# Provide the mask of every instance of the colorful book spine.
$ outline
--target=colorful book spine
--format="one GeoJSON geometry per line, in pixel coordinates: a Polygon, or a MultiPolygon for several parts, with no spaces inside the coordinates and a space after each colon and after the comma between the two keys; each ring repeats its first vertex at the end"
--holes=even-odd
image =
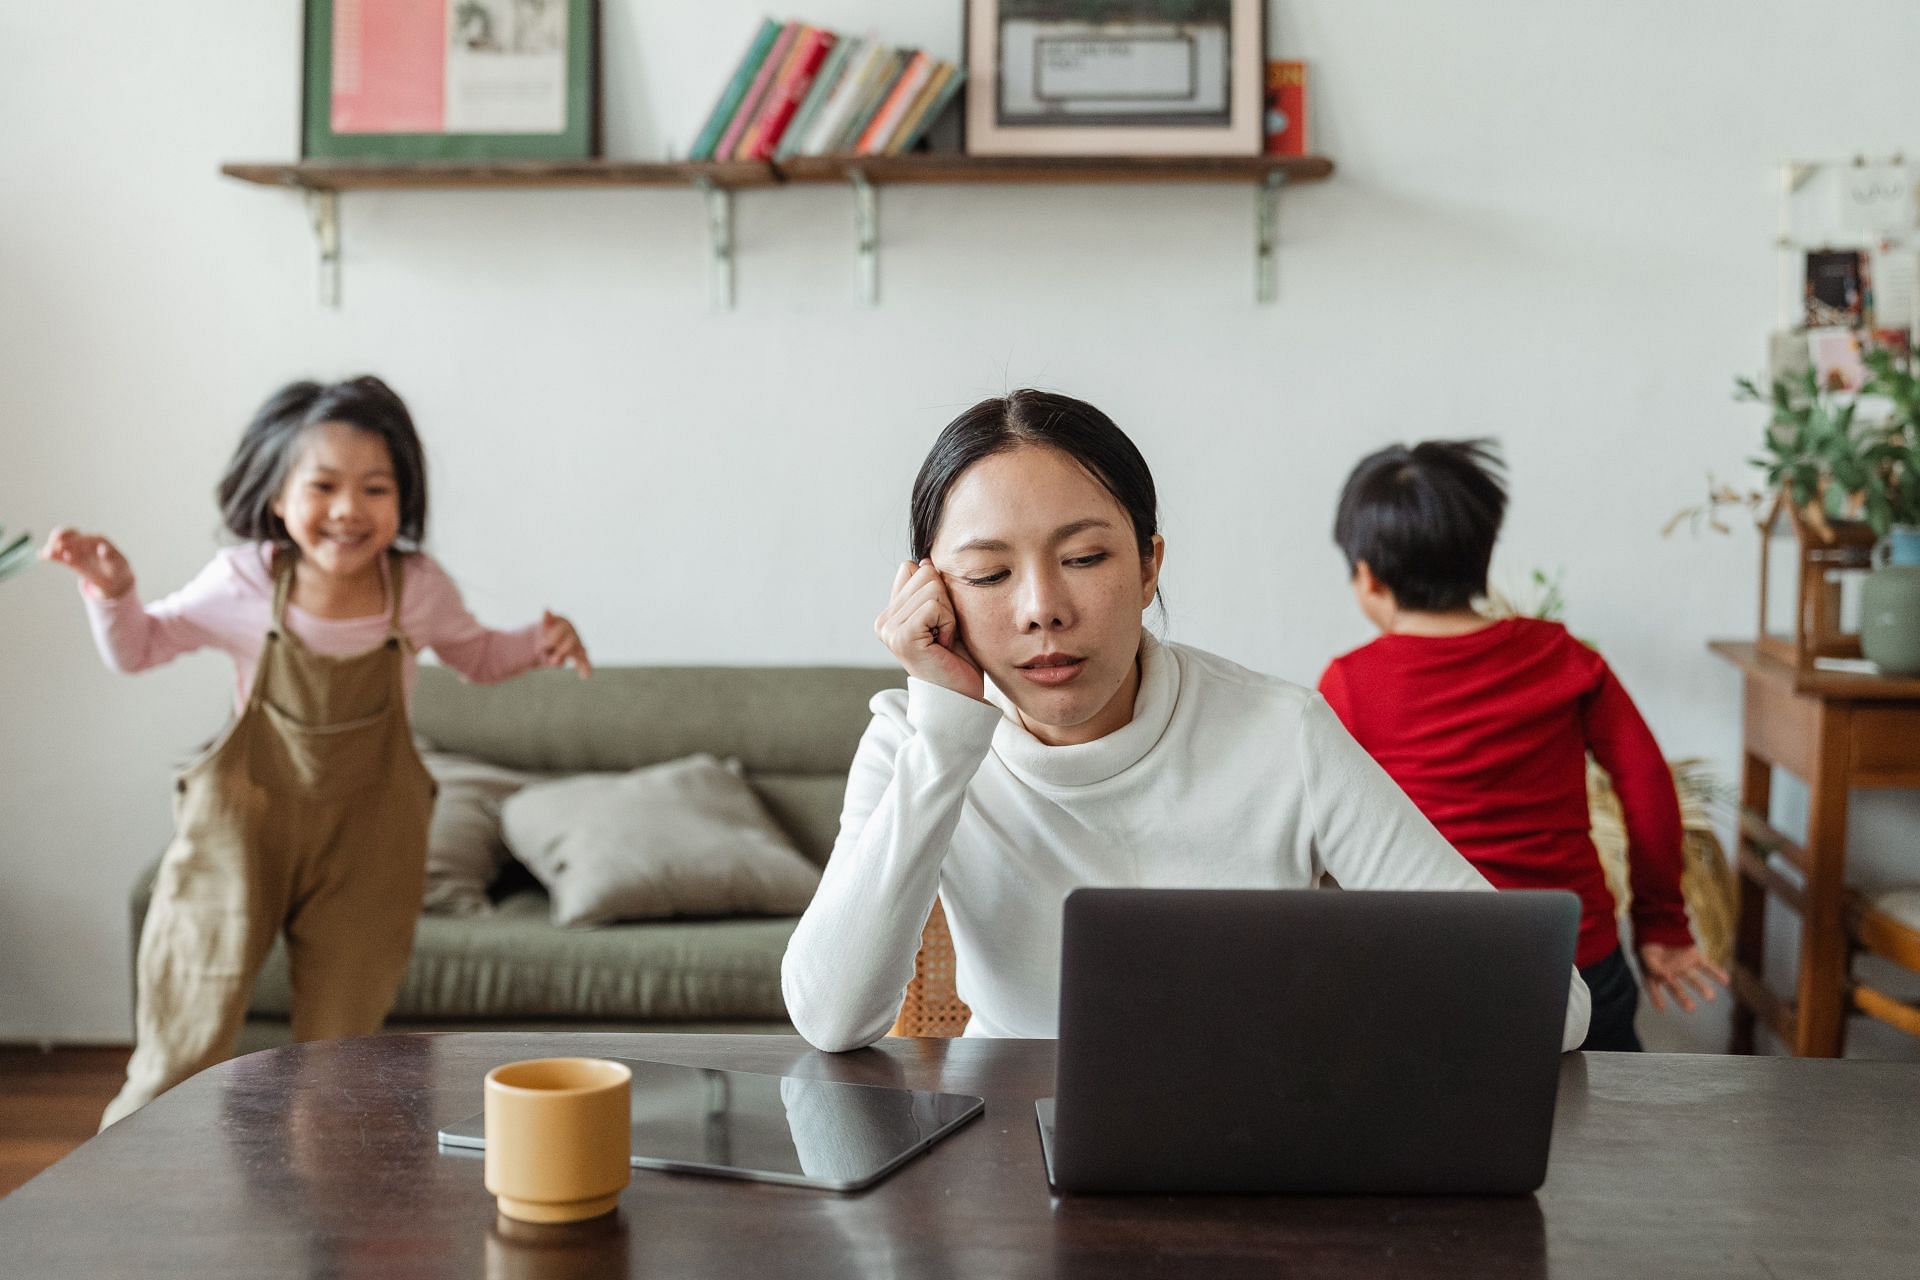
{"type": "Polygon", "coordinates": [[[1266,128],[1265,150],[1267,154],[1295,156],[1306,155],[1308,146],[1307,63],[1296,60],[1273,60],[1266,64],[1267,75],[1265,88],[1266,128]]]}
{"type": "Polygon", "coordinates": [[[709,161],[714,157],[719,140],[738,109],[754,78],[781,31],[781,25],[768,17],[763,20],[741,61],[723,91],[689,151],[690,159],[697,161],[709,161]]]}
{"type": "Polygon", "coordinates": [[[850,117],[841,134],[835,138],[827,154],[850,154],[855,151],[858,141],[870,122],[886,100],[889,92],[909,58],[909,50],[894,49],[877,70],[867,88],[867,92],[850,117]]]}
{"type": "Polygon", "coordinates": [[[790,22],[785,25],[757,71],[749,88],[714,150],[714,159],[733,160],[740,139],[754,119],[768,90],[802,28],[799,22],[790,22]]]}
{"type": "Polygon", "coordinates": [[[792,73],[798,56],[814,28],[802,24],[781,60],[756,107],[754,115],[738,140],[730,158],[737,160],[752,159],[752,150],[757,143],[769,113],[778,95],[782,93],[792,73]]]}
{"type": "Polygon", "coordinates": [[[852,64],[802,145],[802,154],[816,156],[832,153],[838,139],[846,129],[854,113],[867,98],[875,79],[893,51],[877,41],[867,43],[858,61],[852,64]]]}
{"type": "Polygon", "coordinates": [[[771,91],[757,131],[750,142],[744,144],[746,160],[769,161],[838,38],[833,32],[810,28],[807,36],[798,46],[785,78],[771,91]]]}
{"type": "Polygon", "coordinates": [[[812,126],[864,43],[856,39],[837,40],[821,66],[807,94],[782,137],[773,155],[776,161],[783,161],[801,153],[801,147],[812,126]]]}
{"type": "Polygon", "coordinates": [[[896,155],[901,152],[907,135],[930,105],[932,100],[951,73],[953,65],[942,60],[936,60],[932,64],[929,76],[902,114],[897,124],[879,148],[881,154],[896,155]]]}
{"type": "Polygon", "coordinates": [[[879,154],[916,96],[924,87],[931,74],[932,60],[922,51],[915,54],[892,88],[884,102],[861,136],[855,148],[857,155],[879,154]]]}
{"type": "Polygon", "coordinates": [[[912,150],[924,138],[952,101],[966,79],[966,72],[957,66],[946,64],[946,75],[935,91],[926,97],[924,109],[897,134],[894,143],[890,145],[888,154],[904,154],[912,150]]]}

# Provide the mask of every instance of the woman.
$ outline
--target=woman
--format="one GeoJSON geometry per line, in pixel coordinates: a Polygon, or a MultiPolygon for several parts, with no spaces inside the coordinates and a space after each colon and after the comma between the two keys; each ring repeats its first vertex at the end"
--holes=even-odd
{"type": "MultiPolygon", "coordinates": [[[[1038,1037],[1056,1035],[1061,900],[1077,886],[1306,888],[1327,874],[1347,889],[1489,889],[1351,738],[1316,693],[1192,648],[1158,642],[1142,627],[1164,559],[1152,476],[1134,444],[1097,408],[1065,396],[1024,390],[976,405],[946,427],[922,467],[912,495],[913,560],[901,566],[875,632],[908,672],[908,690],[880,693],[850,773],[839,836],[815,898],[797,927],[783,961],[783,990],[794,1025],[815,1047],[836,1052],[870,1044],[888,1031],[911,975],[923,923],[938,893],[954,939],[957,988],[974,1012],[967,1034],[1038,1037]]],[[[1573,974],[1563,1045],[1577,1047],[1588,1026],[1587,989],[1573,974]]]]}

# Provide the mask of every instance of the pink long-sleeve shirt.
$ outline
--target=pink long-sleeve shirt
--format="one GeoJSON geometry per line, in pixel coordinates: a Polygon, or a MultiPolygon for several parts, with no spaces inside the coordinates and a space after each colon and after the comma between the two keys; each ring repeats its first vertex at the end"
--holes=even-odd
{"type": "MultiPolygon", "coordinates": [[[[235,708],[245,704],[271,621],[273,590],[270,543],[257,543],[225,548],[187,585],[151,605],[143,605],[134,590],[114,599],[99,599],[81,586],[95,640],[105,662],[118,672],[137,673],[203,647],[219,649],[235,661],[235,708]]],[[[409,643],[404,656],[406,689],[410,698],[416,680],[418,650],[429,649],[464,678],[481,684],[500,681],[532,669],[538,662],[538,624],[507,632],[485,628],[467,610],[453,581],[431,557],[419,552],[404,558],[401,628],[409,643]]],[[[345,657],[378,647],[387,637],[391,607],[390,584],[387,603],[378,614],[348,619],[320,618],[289,602],[286,612],[287,629],[314,653],[345,657]]]]}

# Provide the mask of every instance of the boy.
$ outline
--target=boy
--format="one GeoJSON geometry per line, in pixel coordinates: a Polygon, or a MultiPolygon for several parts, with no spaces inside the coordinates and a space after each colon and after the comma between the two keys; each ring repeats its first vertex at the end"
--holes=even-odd
{"type": "Polygon", "coordinates": [[[1589,750],[1606,769],[1622,802],[1628,835],[1633,934],[1649,996],[1657,1010],[1668,995],[1689,1012],[1728,979],[1694,945],[1680,889],[1682,828],[1670,772],[1651,733],[1606,662],[1555,623],[1524,617],[1493,621],[1475,611],[1507,503],[1500,460],[1490,440],[1391,446],[1360,461],[1342,492],[1333,535],[1349,562],[1355,599],[1382,637],[1331,662],[1318,686],[1343,723],[1453,845],[1498,889],[1571,889],[1583,902],[1576,963],[1594,999],[1586,1049],[1638,1051],[1635,980],[1622,953],[1612,898],[1592,839],[1584,774],[1589,750]]]}

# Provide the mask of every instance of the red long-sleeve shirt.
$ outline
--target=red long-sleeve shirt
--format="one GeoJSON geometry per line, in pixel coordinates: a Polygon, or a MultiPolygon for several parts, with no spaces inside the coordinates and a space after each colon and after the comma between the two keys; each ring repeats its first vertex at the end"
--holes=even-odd
{"type": "Polygon", "coordinates": [[[1681,889],[1682,827],[1670,771],[1648,727],[1605,661],[1554,623],[1519,617],[1462,636],[1432,637],[1390,634],[1332,661],[1318,686],[1346,727],[1448,840],[1498,889],[1557,888],[1576,892],[1584,905],[1576,961],[1583,967],[1603,959],[1619,945],[1613,903],[1591,836],[1585,777],[1585,755],[1590,751],[1611,777],[1625,814],[1634,934],[1638,944],[1692,945],[1681,889]]]}

